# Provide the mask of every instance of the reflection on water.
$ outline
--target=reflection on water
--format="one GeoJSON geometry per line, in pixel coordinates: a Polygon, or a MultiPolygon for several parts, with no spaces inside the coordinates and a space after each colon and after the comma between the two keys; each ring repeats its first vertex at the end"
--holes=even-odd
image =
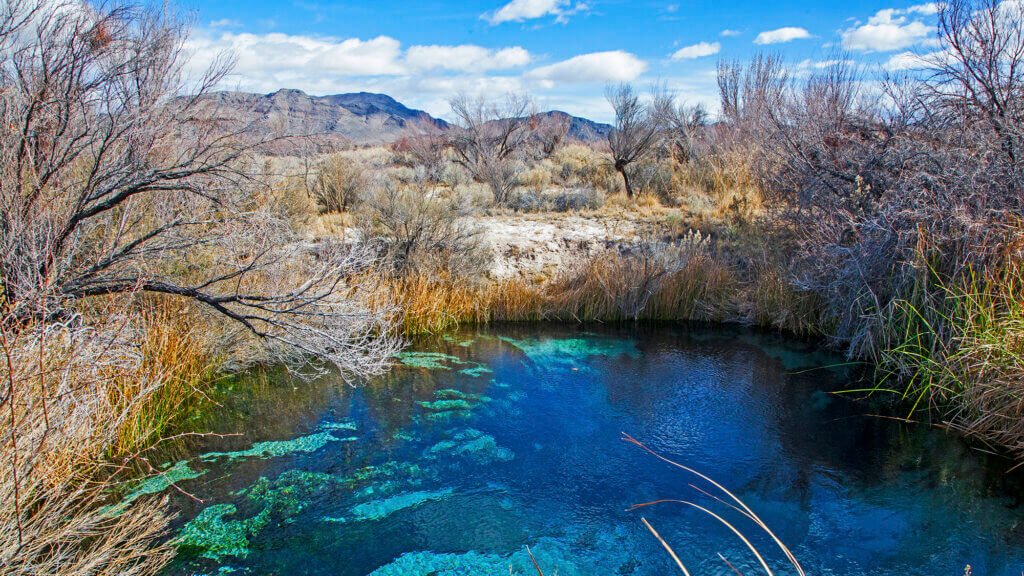
{"type": "MultiPolygon", "coordinates": [[[[536,573],[524,547],[528,545],[546,573],[652,575],[675,572],[670,560],[628,507],[636,502],[685,497],[713,507],[743,529],[780,575],[788,573],[783,555],[746,520],[690,488],[695,479],[618,439],[623,430],[665,455],[715,478],[743,499],[789,545],[809,574],[960,576],[968,563],[977,575],[1020,575],[1024,568],[1017,476],[1005,473],[1006,463],[978,454],[942,431],[863,415],[883,410],[827,393],[847,385],[835,359],[806,344],[739,330],[674,328],[599,331],[543,326],[457,333],[417,345],[399,357],[392,373],[356,389],[331,379],[299,384],[278,373],[228,381],[217,394],[221,403],[200,425],[226,437],[212,437],[178,455],[168,475],[139,485],[130,497],[165,492],[181,515],[177,527],[181,553],[168,574],[339,575],[499,575],[536,573]],[[168,488],[171,480],[195,499],[168,488]]],[[[666,503],[643,511],[694,574],[734,574],[716,554],[720,553],[742,574],[762,573],[755,558],[729,530],[694,510],[666,503]]]]}

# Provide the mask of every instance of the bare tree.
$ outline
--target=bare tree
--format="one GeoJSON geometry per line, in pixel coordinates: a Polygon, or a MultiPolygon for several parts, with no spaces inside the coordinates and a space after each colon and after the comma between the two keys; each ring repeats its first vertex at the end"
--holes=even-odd
{"type": "Polygon", "coordinates": [[[327,358],[347,374],[360,374],[383,365],[389,345],[375,346],[367,335],[386,329],[385,316],[362,309],[348,293],[347,278],[370,263],[369,254],[325,245],[315,254],[301,249],[282,220],[259,202],[261,189],[252,176],[252,144],[244,144],[220,123],[216,109],[199,105],[199,99],[222,79],[231,62],[224,57],[194,85],[183,82],[181,47],[188,29],[172,11],[117,4],[106,10],[58,0],[19,0],[7,3],[8,11],[33,9],[33,18],[16,33],[1,31],[0,121],[11,129],[0,133],[0,269],[5,311],[19,320],[67,318],[77,300],[88,297],[142,291],[191,299],[237,322],[276,350],[327,358]]]}
{"type": "Polygon", "coordinates": [[[630,84],[624,83],[614,87],[609,87],[606,91],[606,97],[615,112],[615,128],[608,133],[608,142],[613,157],[614,167],[622,176],[628,198],[635,195],[627,172],[629,165],[646,155],[656,143],[659,133],[656,115],[651,107],[641,102],[640,97],[630,84]]]}
{"type": "Polygon", "coordinates": [[[447,161],[446,152],[449,146],[448,135],[436,123],[428,121],[422,121],[413,124],[392,146],[399,163],[414,168],[421,168],[427,181],[432,182],[441,181],[447,161]]]}
{"type": "Polygon", "coordinates": [[[533,117],[530,129],[534,137],[535,146],[541,157],[550,157],[564,141],[571,128],[571,120],[568,115],[560,112],[550,112],[545,114],[538,114],[533,117]]]}
{"type": "Polygon", "coordinates": [[[500,204],[506,203],[523,169],[523,157],[532,141],[535,124],[534,102],[526,96],[509,94],[501,102],[491,102],[481,97],[475,99],[463,94],[452,99],[450,105],[459,125],[451,131],[450,140],[457,162],[465,167],[475,179],[488,185],[493,192],[495,201],[500,204]]]}
{"type": "Polygon", "coordinates": [[[674,97],[664,91],[656,94],[652,105],[656,123],[662,131],[661,141],[671,149],[671,153],[682,162],[688,162],[696,159],[699,136],[707,124],[708,116],[707,112],[703,106],[699,104],[691,106],[684,103],[677,104],[674,97]]]}

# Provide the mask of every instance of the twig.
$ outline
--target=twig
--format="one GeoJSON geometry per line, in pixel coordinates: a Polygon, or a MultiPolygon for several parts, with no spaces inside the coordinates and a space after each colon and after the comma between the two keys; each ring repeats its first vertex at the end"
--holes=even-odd
{"type": "Polygon", "coordinates": [[[673,550],[669,545],[659,534],[644,517],[640,517],[643,523],[668,552],[677,565],[686,576],[690,576],[689,572],[673,550]]]}

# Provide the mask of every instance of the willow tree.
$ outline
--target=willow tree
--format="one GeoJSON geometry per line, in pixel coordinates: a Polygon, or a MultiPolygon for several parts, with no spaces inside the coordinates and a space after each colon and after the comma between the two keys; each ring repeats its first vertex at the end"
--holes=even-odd
{"type": "Polygon", "coordinates": [[[639,95],[630,84],[624,83],[614,87],[609,87],[606,91],[606,97],[615,112],[615,126],[608,134],[607,138],[613,159],[615,170],[621,174],[628,198],[632,198],[634,194],[627,171],[629,166],[646,155],[657,142],[659,133],[659,128],[656,115],[650,106],[642,102],[639,95]]]}

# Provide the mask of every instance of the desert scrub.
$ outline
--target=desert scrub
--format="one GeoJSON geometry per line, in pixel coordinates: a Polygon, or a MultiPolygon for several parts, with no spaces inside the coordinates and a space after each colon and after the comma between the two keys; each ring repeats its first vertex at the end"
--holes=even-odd
{"type": "Polygon", "coordinates": [[[469,196],[420,183],[402,184],[386,178],[364,196],[360,210],[362,241],[373,247],[389,263],[395,274],[402,275],[416,272],[457,274],[467,278],[477,277],[482,269],[485,257],[480,231],[471,218],[480,211],[469,196]]]}
{"type": "Polygon", "coordinates": [[[610,155],[605,152],[600,152],[589,146],[581,144],[571,144],[556,150],[552,157],[553,166],[557,169],[557,176],[560,183],[567,186],[585,185],[610,193],[615,193],[621,191],[622,187],[621,181],[612,164],[610,155]]]}
{"type": "Polygon", "coordinates": [[[310,195],[318,205],[322,213],[332,213],[343,212],[354,206],[366,188],[366,178],[361,167],[354,160],[342,155],[334,155],[323,159],[319,163],[316,170],[316,175],[312,180],[310,187],[310,195]]]}

